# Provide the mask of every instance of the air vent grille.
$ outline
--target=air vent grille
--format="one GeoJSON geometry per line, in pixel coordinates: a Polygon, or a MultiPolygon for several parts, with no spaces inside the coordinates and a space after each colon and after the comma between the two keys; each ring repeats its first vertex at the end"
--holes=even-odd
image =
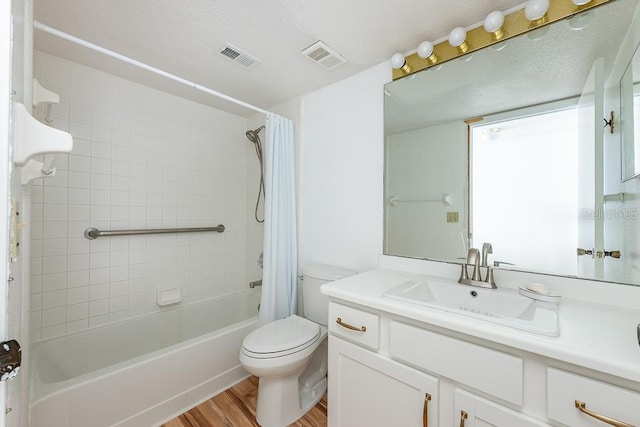
{"type": "Polygon", "coordinates": [[[251,69],[258,65],[260,61],[251,55],[225,42],[218,50],[221,55],[246,69],[251,69]]]}
{"type": "Polygon", "coordinates": [[[339,54],[337,52],[321,41],[319,41],[303,50],[301,53],[324,68],[330,70],[346,62],[346,59],[339,54]]]}

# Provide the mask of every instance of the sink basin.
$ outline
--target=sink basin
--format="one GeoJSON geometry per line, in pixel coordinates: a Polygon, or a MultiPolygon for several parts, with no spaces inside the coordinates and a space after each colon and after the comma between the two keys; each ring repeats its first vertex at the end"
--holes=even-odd
{"type": "Polygon", "coordinates": [[[471,317],[494,323],[548,336],[559,336],[557,304],[544,302],[519,294],[517,290],[503,288],[493,289],[487,289],[434,278],[419,277],[407,281],[387,291],[383,296],[388,298],[471,317]]]}

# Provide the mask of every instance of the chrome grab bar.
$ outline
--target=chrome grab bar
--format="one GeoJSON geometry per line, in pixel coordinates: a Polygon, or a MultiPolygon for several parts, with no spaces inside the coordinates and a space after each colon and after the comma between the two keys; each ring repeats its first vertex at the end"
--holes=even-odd
{"type": "Polygon", "coordinates": [[[221,233],[225,231],[225,226],[221,224],[217,226],[213,227],[176,228],[170,229],[147,229],[125,230],[115,230],[101,231],[94,227],[91,227],[85,230],[84,237],[90,240],[96,239],[100,237],[116,236],[135,235],[160,234],[169,233],[205,232],[213,231],[221,233]]]}

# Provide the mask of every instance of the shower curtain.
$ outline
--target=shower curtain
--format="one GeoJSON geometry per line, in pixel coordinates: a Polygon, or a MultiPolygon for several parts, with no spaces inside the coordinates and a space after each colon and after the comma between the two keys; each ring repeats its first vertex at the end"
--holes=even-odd
{"type": "Polygon", "coordinates": [[[295,154],[293,121],[269,112],[266,119],[266,136],[264,165],[265,171],[265,195],[263,281],[259,319],[263,323],[287,317],[296,311],[297,259],[296,212],[295,199],[295,154]]]}

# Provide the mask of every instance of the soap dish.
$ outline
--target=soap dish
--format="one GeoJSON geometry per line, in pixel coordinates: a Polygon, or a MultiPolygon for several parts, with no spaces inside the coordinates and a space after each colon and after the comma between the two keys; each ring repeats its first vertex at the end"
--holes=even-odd
{"type": "Polygon", "coordinates": [[[558,295],[546,295],[534,292],[522,287],[519,288],[519,293],[524,296],[529,297],[529,298],[546,302],[558,303],[561,297],[558,295]]]}

